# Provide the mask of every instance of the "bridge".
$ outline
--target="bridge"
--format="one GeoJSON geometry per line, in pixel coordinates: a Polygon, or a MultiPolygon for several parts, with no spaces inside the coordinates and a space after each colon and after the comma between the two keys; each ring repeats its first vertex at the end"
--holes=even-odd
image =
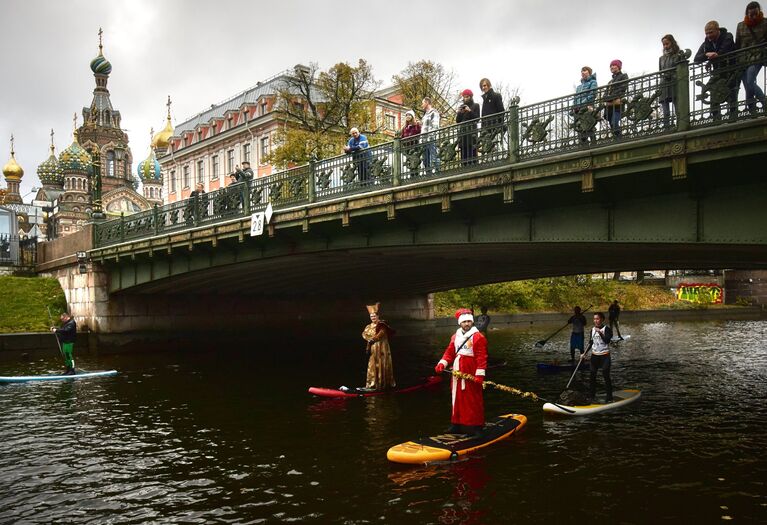
{"type": "Polygon", "coordinates": [[[76,314],[101,331],[151,330],[175,322],[217,327],[235,315],[254,323],[268,319],[264,312],[292,317],[351,314],[362,300],[386,299],[397,313],[415,318],[429,315],[428,293],[444,289],[532,277],[651,268],[767,268],[767,185],[764,174],[767,157],[767,113],[750,111],[743,90],[733,90],[745,66],[765,61],[767,45],[738,51],[715,69],[682,61],[676,68],[633,78],[626,82],[619,134],[600,118],[606,105],[606,86],[599,89],[589,106],[577,106],[573,94],[521,107],[515,99],[505,113],[447,127],[412,139],[396,139],[364,151],[323,160],[118,219],[95,224],[65,247],[48,248],[37,269],[58,275],[76,314]],[[264,212],[269,204],[275,212],[262,235],[251,236],[252,215],[264,212]],[[72,242],[89,254],[89,273],[77,275],[72,242]],[[674,112],[663,113],[658,100],[666,92],[674,93],[674,112]],[[432,152],[438,161],[425,166],[424,152],[432,152]],[[193,305],[205,304],[205,316],[195,313],[193,305]]]}

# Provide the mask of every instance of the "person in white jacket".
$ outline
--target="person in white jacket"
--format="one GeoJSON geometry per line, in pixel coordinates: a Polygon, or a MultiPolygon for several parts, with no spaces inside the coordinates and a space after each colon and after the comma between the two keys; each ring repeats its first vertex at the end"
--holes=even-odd
{"type": "Polygon", "coordinates": [[[439,129],[440,123],[440,116],[438,111],[432,107],[432,103],[430,97],[425,97],[422,102],[422,108],[424,112],[421,122],[421,128],[422,140],[424,144],[423,152],[425,173],[427,174],[431,171],[438,171],[440,162],[436,145],[438,138],[437,133],[429,133],[439,129]]]}

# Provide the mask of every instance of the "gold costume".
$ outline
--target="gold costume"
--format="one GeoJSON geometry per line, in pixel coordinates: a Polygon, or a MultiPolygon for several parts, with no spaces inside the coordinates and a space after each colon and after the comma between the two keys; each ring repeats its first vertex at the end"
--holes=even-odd
{"type": "MultiPolygon", "coordinates": [[[[380,320],[376,323],[371,323],[365,327],[362,333],[362,337],[367,341],[367,347],[370,353],[367,371],[366,382],[365,387],[369,389],[382,390],[396,387],[394,377],[389,338],[393,331],[384,320],[380,320]]],[[[369,312],[377,314],[379,305],[368,306],[369,312]]]]}

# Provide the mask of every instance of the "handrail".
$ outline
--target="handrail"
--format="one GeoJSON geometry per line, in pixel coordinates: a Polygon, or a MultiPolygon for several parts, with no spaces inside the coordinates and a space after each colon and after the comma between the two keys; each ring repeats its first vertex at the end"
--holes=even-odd
{"type": "MultiPolygon", "coordinates": [[[[471,172],[480,168],[503,165],[569,152],[587,150],[620,141],[628,142],[685,130],[751,118],[757,105],[747,99],[739,88],[742,76],[748,67],[767,63],[767,43],[723,55],[713,65],[689,63],[683,55],[677,67],[628,79],[620,87],[625,90],[616,102],[605,96],[612,88],[606,84],[597,88],[592,104],[577,106],[575,93],[519,107],[516,98],[505,112],[449,126],[413,137],[400,138],[351,154],[345,154],[276,172],[269,176],[231,185],[198,197],[166,204],[155,209],[96,224],[94,230],[94,247],[102,247],[129,240],[216,223],[263,210],[269,202],[276,208],[300,205],[471,172]],[[608,121],[617,109],[621,116],[608,121]]],[[[764,70],[758,80],[765,90],[764,70]]]]}

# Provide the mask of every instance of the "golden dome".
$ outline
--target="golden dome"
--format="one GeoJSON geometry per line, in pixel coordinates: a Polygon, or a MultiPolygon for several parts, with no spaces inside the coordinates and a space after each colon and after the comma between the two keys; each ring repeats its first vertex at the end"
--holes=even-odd
{"type": "Polygon", "coordinates": [[[24,174],[24,170],[22,168],[17,162],[15,158],[15,153],[13,147],[13,136],[11,136],[11,159],[7,162],[3,168],[3,173],[6,179],[12,181],[20,181],[24,174]]]}
{"type": "Polygon", "coordinates": [[[167,107],[167,119],[165,128],[153,136],[151,142],[151,147],[155,149],[167,149],[169,146],[169,141],[174,132],[171,122],[171,116],[170,111],[171,101],[170,96],[168,96],[167,107]]]}
{"type": "Polygon", "coordinates": [[[169,117],[168,119],[165,128],[159,132],[155,134],[152,140],[151,144],[153,148],[160,149],[167,149],[169,145],[169,141],[172,136],[174,131],[169,117]]]}

